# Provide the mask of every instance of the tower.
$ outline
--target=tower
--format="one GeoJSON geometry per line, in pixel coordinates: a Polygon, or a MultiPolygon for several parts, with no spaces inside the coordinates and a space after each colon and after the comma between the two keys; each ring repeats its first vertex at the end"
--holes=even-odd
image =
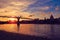
{"type": "Polygon", "coordinates": [[[50,19],[53,20],[54,18],[52,14],[51,13],[50,19]]]}

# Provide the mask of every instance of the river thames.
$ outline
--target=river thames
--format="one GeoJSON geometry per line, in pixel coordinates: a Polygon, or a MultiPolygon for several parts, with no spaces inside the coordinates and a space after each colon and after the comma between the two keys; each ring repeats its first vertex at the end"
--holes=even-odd
{"type": "Polygon", "coordinates": [[[17,28],[17,24],[0,24],[0,30],[3,30],[4,31],[16,33],[28,35],[37,36],[47,37],[52,38],[50,37],[54,38],[52,37],[56,38],[60,38],[60,25],[54,24],[56,25],[46,24],[20,24],[19,32],[17,31],[18,29],[17,28]]]}

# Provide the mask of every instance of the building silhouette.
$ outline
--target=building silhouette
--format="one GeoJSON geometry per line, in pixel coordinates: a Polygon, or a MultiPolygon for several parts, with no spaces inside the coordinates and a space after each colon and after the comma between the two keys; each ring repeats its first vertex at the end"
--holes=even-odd
{"type": "Polygon", "coordinates": [[[54,17],[51,13],[50,20],[54,20],[54,17]]]}
{"type": "Polygon", "coordinates": [[[50,24],[54,24],[54,17],[51,13],[50,19],[49,23],[50,21],[50,24]]]}

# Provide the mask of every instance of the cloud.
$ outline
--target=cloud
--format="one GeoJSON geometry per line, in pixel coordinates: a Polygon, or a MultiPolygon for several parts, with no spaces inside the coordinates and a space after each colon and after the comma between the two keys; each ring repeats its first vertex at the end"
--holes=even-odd
{"type": "Polygon", "coordinates": [[[0,0],[0,8],[4,8],[8,6],[9,6],[9,4],[13,1],[11,0],[0,0]]]}
{"type": "Polygon", "coordinates": [[[52,0],[37,0],[35,4],[37,5],[40,4],[40,5],[50,1],[52,0]]]}
{"type": "Polygon", "coordinates": [[[55,7],[55,11],[60,11],[60,6],[56,6],[58,7],[55,7]]]}
{"type": "Polygon", "coordinates": [[[46,16],[46,18],[50,18],[50,13],[40,12],[35,12],[33,15],[36,17],[34,18],[44,19],[46,16]]]}
{"type": "MultiPolygon", "coordinates": [[[[51,4],[51,0],[0,0],[0,15],[7,15],[7,16],[19,16],[22,15],[22,16],[28,17],[29,15],[34,14],[35,15],[35,17],[44,18],[44,17],[49,17],[50,14],[47,12],[60,11],[59,9],[60,6],[58,5],[59,7],[56,7],[52,5],[55,5],[55,1],[53,1],[54,3],[51,4]],[[47,2],[48,4],[46,4],[47,2]],[[49,2],[49,3],[48,2],[49,2]],[[51,4],[51,5],[50,4],[51,4]],[[52,6],[52,7],[51,6],[52,6]],[[11,15],[12,14],[12,15],[11,15]],[[45,16],[44,16],[45,15],[45,16]]],[[[56,3],[57,4],[57,3],[56,3]]],[[[54,14],[54,13],[53,14],[54,14]]],[[[59,13],[58,13],[59,14],[59,13]]]]}
{"type": "Polygon", "coordinates": [[[30,15],[30,14],[31,13],[22,11],[27,8],[29,5],[34,3],[36,1],[32,0],[0,0],[0,8],[1,12],[0,10],[0,15],[13,16],[21,16],[19,15],[25,16],[26,17],[30,15]],[[2,6],[2,4],[3,4],[3,5],[2,6]],[[24,14],[25,15],[23,15],[23,14],[24,14]]]}
{"type": "Polygon", "coordinates": [[[0,8],[3,8],[8,6],[12,4],[12,5],[16,4],[14,5],[18,5],[18,4],[22,6],[22,5],[27,6],[25,5],[29,5],[35,2],[34,0],[0,0],[0,8]]]}
{"type": "Polygon", "coordinates": [[[23,11],[26,11],[35,12],[39,11],[37,12],[41,11],[45,11],[50,9],[50,7],[48,6],[41,6],[43,7],[38,7],[26,8],[28,9],[23,11]]]}
{"type": "MultiPolygon", "coordinates": [[[[27,12],[17,11],[20,9],[15,9],[17,10],[13,9],[17,7],[5,7],[7,8],[0,9],[1,11],[0,10],[0,15],[4,15],[3,14],[8,16],[13,16],[24,15],[22,14],[26,15],[25,14],[27,15],[27,12]],[[12,14],[13,15],[11,15],[11,14],[12,14]]],[[[29,13],[28,12],[28,14],[29,14],[29,13]]]]}

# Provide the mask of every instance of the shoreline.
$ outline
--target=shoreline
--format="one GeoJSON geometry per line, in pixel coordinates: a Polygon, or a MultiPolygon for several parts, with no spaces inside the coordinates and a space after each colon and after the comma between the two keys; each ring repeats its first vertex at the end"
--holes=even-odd
{"type": "Polygon", "coordinates": [[[45,37],[40,37],[36,36],[26,35],[15,33],[8,32],[4,31],[0,31],[0,40],[51,40],[45,37]]]}

